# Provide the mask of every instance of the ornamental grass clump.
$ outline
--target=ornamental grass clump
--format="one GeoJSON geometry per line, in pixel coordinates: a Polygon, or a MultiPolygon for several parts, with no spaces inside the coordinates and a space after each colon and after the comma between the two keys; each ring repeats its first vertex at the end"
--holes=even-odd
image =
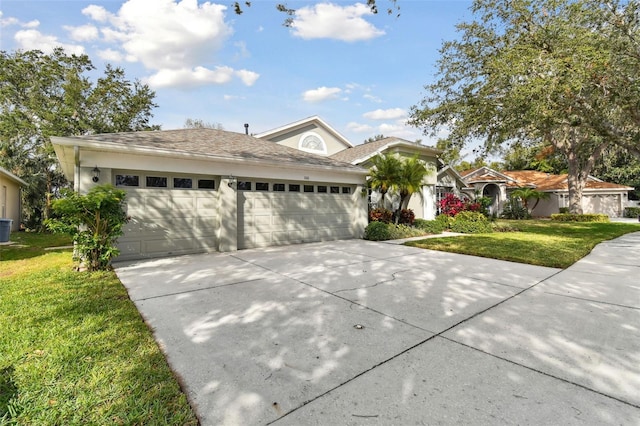
{"type": "Polygon", "coordinates": [[[72,236],[75,247],[73,258],[90,271],[105,270],[109,268],[112,259],[118,255],[119,251],[116,246],[117,238],[123,234],[123,227],[129,220],[125,211],[125,191],[117,189],[111,185],[107,184],[94,187],[84,196],[69,190],[63,191],[63,198],[54,201],[53,206],[55,217],[46,222],[46,226],[54,233],[66,233],[72,236]]]}

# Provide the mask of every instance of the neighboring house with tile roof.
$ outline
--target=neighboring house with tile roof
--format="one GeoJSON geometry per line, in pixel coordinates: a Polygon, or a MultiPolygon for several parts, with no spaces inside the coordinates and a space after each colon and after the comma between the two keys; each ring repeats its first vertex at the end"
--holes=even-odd
{"type": "MultiPolygon", "coordinates": [[[[477,169],[465,171],[460,174],[469,187],[466,191],[468,195],[479,194],[493,198],[491,211],[499,214],[512,191],[518,188],[529,188],[549,194],[549,198],[540,201],[532,212],[533,217],[547,217],[554,213],[558,213],[560,208],[569,208],[567,174],[558,175],[537,171],[505,171],[499,172],[487,167],[482,167],[477,169]]],[[[584,213],[597,213],[606,214],[611,217],[621,217],[628,202],[628,194],[633,188],[618,184],[605,182],[590,175],[583,190],[582,205],[584,213]]]]}
{"type": "Polygon", "coordinates": [[[15,231],[20,228],[21,218],[21,188],[27,185],[25,181],[2,167],[0,167],[0,219],[12,219],[11,230],[15,231]]]}

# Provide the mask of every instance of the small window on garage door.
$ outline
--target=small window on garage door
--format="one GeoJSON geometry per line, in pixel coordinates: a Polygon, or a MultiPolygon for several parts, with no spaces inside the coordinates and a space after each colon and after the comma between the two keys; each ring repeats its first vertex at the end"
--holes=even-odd
{"type": "Polygon", "coordinates": [[[179,189],[191,189],[193,186],[193,179],[189,178],[173,178],[173,187],[179,189]]]}
{"type": "Polygon", "coordinates": [[[139,187],[139,176],[137,175],[121,174],[116,174],[116,186],[139,187]]]}
{"type": "Polygon", "coordinates": [[[167,186],[167,177],[153,176],[147,176],[146,179],[146,187],[149,188],[166,188],[167,186]]]}
{"type": "Polygon", "coordinates": [[[198,182],[198,189],[211,189],[211,190],[215,189],[215,181],[212,179],[199,179],[198,182]]]}

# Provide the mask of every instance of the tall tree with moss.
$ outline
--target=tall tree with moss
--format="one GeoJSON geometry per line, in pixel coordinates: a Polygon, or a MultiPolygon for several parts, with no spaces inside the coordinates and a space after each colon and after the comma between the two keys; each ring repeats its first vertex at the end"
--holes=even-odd
{"type": "Polygon", "coordinates": [[[129,81],[122,69],[107,66],[102,76],[95,81],[90,80],[89,73],[95,69],[87,55],[69,55],[59,48],[48,55],[38,50],[9,52],[0,50],[0,165],[24,179],[28,184],[23,193],[23,217],[28,227],[39,229],[50,214],[51,200],[66,183],[60,170],[50,140],[50,136],[74,136],[95,133],[105,133],[159,129],[150,123],[155,94],[148,86],[136,81],[129,81]]]}
{"type": "Polygon", "coordinates": [[[427,86],[427,95],[420,104],[412,108],[411,123],[424,129],[427,134],[435,134],[443,125],[451,129],[450,140],[461,146],[472,140],[483,139],[487,150],[492,151],[505,144],[519,140],[531,140],[551,146],[566,158],[568,170],[569,203],[572,213],[581,213],[582,192],[589,174],[604,151],[614,145],[625,145],[630,152],[640,147],[640,106],[636,103],[640,96],[640,83],[636,77],[640,62],[640,49],[633,43],[639,35],[637,2],[574,0],[475,0],[471,8],[476,19],[458,25],[459,39],[443,43],[438,64],[438,80],[427,86]],[[630,117],[636,114],[638,124],[630,117]]]}

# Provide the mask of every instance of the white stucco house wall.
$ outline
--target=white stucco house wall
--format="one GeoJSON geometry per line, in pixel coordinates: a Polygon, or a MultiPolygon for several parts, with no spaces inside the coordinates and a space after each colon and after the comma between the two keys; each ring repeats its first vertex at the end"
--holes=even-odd
{"type": "Polygon", "coordinates": [[[85,193],[96,184],[110,183],[127,191],[127,212],[131,219],[119,240],[120,260],[212,251],[224,251],[297,243],[362,237],[368,221],[367,165],[370,159],[378,154],[418,157],[432,168],[433,172],[425,180],[421,192],[411,198],[409,206],[419,218],[433,219],[437,212],[436,198],[438,182],[459,188],[462,181],[454,170],[437,170],[439,150],[394,137],[355,146],[321,118],[313,116],[253,135],[216,129],[188,129],[91,135],[76,137],[53,137],[52,142],[63,171],[78,192],[85,193]]]}
{"type": "Polygon", "coordinates": [[[12,220],[11,230],[16,231],[20,229],[21,217],[21,188],[28,184],[22,179],[5,169],[0,167],[0,218],[12,220]]]}
{"type": "Polygon", "coordinates": [[[73,182],[76,191],[84,193],[97,184],[110,183],[127,191],[127,212],[131,219],[119,240],[120,260],[212,251],[233,251],[239,249],[297,243],[362,237],[367,221],[367,204],[363,194],[367,171],[360,167],[245,134],[213,129],[183,129],[177,130],[92,135],[77,137],[53,137],[52,142],[66,177],[73,182]]]}
{"type": "MultiPolygon", "coordinates": [[[[538,171],[505,171],[499,172],[487,167],[483,167],[461,173],[463,179],[467,185],[466,194],[478,194],[493,198],[492,212],[501,213],[508,198],[513,190],[520,188],[529,188],[549,194],[549,199],[540,201],[531,213],[535,217],[546,217],[559,212],[559,209],[569,207],[567,174],[556,175],[538,171]]],[[[605,182],[593,176],[589,176],[583,191],[582,202],[583,213],[605,214],[611,217],[623,217],[624,209],[628,204],[628,193],[634,188],[613,183],[605,182]]]]}

